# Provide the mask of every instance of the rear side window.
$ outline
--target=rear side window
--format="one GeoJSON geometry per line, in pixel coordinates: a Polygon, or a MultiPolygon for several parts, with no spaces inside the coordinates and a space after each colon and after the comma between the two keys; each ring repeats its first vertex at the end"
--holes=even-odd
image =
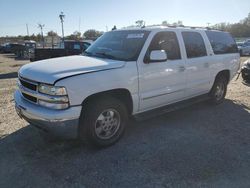
{"type": "Polygon", "coordinates": [[[230,34],[228,33],[216,31],[206,31],[206,33],[211,44],[212,48],[214,52],[214,54],[221,54],[234,53],[238,53],[238,49],[236,43],[230,34]]]}
{"type": "Polygon", "coordinates": [[[151,51],[156,50],[165,50],[165,51],[167,54],[168,59],[171,60],[181,59],[181,57],[179,45],[177,37],[175,33],[176,32],[169,31],[165,31],[167,32],[160,32],[155,35],[151,43],[147,52],[147,58],[149,58],[149,55],[151,51]]]}
{"type": "Polygon", "coordinates": [[[200,33],[196,32],[182,32],[182,34],[184,42],[187,55],[188,58],[192,58],[199,57],[207,56],[207,54],[205,44],[203,39],[200,33]]]}

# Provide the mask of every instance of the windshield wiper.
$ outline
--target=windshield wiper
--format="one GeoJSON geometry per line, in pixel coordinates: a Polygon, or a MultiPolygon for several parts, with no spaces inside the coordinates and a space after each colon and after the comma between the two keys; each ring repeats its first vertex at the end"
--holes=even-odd
{"type": "Polygon", "coordinates": [[[118,59],[116,57],[110,54],[108,54],[104,52],[97,52],[94,54],[100,55],[106,58],[111,59],[118,59]]]}
{"type": "Polygon", "coordinates": [[[89,56],[93,56],[93,53],[86,51],[85,52],[84,50],[83,55],[89,56]]]}

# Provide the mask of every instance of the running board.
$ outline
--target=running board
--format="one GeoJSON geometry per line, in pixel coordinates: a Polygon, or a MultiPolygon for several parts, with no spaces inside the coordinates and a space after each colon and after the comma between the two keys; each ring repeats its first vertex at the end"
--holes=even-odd
{"type": "Polygon", "coordinates": [[[134,115],[135,119],[139,121],[148,119],[152,118],[156,116],[163,115],[163,114],[178,110],[179,109],[181,109],[197,103],[205,101],[209,99],[209,95],[208,94],[204,94],[206,95],[203,95],[189,99],[179,102],[175,103],[165,106],[155,109],[144,112],[134,115]]]}

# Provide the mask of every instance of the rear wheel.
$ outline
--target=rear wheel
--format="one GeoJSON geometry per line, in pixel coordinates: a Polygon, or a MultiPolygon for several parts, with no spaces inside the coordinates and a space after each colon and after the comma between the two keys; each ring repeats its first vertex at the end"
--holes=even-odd
{"type": "Polygon", "coordinates": [[[223,102],[224,101],[227,90],[227,80],[224,76],[221,76],[217,77],[212,88],[210,92],[211,102],[214,104],[219,104],[223,102]]]}
{"type": "Polygon", "coordinates": [[[118,100],[114,98],[108,97],[103,97],[99,99],[91,102],[85,106],[85,110],[83,110],[81,115],[79,129],[79,135],[81,139],[100,147],[103,147],[111,145],[118,141],[122,136],[124,132],[127,121],[127,110],[124,104],[118,100]]]}

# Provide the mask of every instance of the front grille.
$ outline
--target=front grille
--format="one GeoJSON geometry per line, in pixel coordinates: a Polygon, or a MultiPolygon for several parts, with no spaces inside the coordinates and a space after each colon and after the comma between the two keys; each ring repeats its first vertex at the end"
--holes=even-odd
{"type": "Polygon", "coordinates": [[[36,85],[26,81],[22,79],[20,79],[20,83],[25,87],[31,90],[36,91],[37,87],[36,85]]]}
{"type": "Polygon", "coordinates": [[[23,97],[27,99],[28,100],[33,101],[31,102],[37,103],[37,98],[26,94],[24,93],[22,93],[23,97]]]}
{"type": "Polygon", "coordinates": [[[35,103],[37,103],[38,99],[37,101],[37,98],[33,95],[37,93],[37,85],[39,85],[35,82],[29,81],[23,78],[18,77],[20,78],[19,79],[20,89],[22,94],[25,99],[35,103]]]}

